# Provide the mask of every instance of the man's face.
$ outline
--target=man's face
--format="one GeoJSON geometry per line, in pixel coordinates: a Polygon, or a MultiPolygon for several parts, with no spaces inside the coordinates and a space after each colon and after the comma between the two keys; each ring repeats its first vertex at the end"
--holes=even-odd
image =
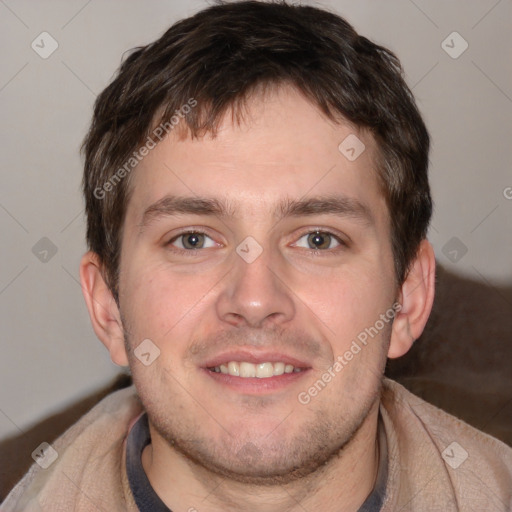
{"type": "Polygon", "coordinates": [[[121,251],[120,306],[134,381],[151,423],[159,435],[183,454],[211,470],[244,481],[261,481],[289,474],[288,479],[309,473],[335,455],[374,411],[389,343],[390,322],[355,350],[353,341],[390,309],[397,295],[390,239],[389,213],[378,187],[374,166],[375,146],[372,138],[348,126],[331,123],[310,103],[290,87],[265,97],[254,97],[249,103],[249,114],[238,127],[229,115],[223,119],[217,137],[179,140],[173,134],[149,153],[134,172],[121,251]],[[226,212],[210,214],[207,209],[173,211],[171,198],[208,199],[226,207],[226,212]],[[356,134],[367,148],[352,162],[337,147],[350,134],[356,134]],[[132,351],[148,338],[161,353],[148,367],[137,359],[132,351]],[[293,209],[293,202],[326,201],[338,201],[338,208],[316,202],[293,209]],[[324,386],[317,385],[317,393],[308,391],[323,376],[324,386]],[[342,356],[342,367],[330,368],[342,356]]]}

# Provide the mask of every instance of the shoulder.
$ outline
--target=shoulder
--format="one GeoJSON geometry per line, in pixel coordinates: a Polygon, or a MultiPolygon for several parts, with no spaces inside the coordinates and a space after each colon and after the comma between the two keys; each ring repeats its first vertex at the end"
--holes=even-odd
{"type": "MultiPolygon", "coordinates": [[[[381,411],[396,464],[401,467],[412,468],[400,478],[404,480],[413,478],[426,481],[432,474],[432,482],[436,482],[437,489],[448,496],[447,500],[459,507],[466,505],[475,506],[480,510],[507,510],[512,501],[512,448],[499,440],[473,427],[461,420],[414,395],[396,382],[389,379],[384,379],[381,400],[381,411]]],[[[407,482],[408,488],[414,488],[417,482],[407,482]]]]}
{"type": "Polygon", "coordinates": [[[120,467],[124,442],[130,427],[143,410],[134,386],[116,391],[105,397],[45,450],[38,463],[34,463],[28,472],[9,494],[2,506],[2,510],[13,511],[29,509],[30,504],[46,505],[50,508],[54,502],[71,506],[70,511],[84,494],[79,491],[87,487],[89,495],[97,492],[102,494],[108,486],[112,492],[112,496],[122,496],[122,488],[120,467]]]}

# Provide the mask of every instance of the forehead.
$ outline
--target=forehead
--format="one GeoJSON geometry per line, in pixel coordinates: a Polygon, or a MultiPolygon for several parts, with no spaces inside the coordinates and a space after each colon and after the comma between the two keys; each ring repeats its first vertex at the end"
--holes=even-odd
{"type": "Polygon", "coordinates": [[[133,172],[131,178],[131,196],[128,206],[127,219],[139,224],[147,208],[168,195],[179,196],[217,197],[229,202],[236,214],[250,214],[275,213],[277,203],[289,198],[302,199],[310,196],[343,195],[362,204],[377,215],[386,213],[385,203],[378,184],[375,167],[377,149],[373,136],[345,122],[337,123],[327,118],[299,92],[291,87],[282,87],[269,93],[256,95],[247,101],[240,124],[233,120],[232,112],[228,111],[219,124],[216,135],[207,134],[199,138],[182,137],[181,130],[173,131],[145,156],[133,172]]]}

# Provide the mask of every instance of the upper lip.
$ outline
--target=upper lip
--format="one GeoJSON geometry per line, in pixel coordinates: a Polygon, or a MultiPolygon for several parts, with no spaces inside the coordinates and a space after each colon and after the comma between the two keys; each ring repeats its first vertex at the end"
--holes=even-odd
{"type": "Polygon", "coordinates": [[[239,362],[249,362],[255,364],[259,364],[267,362],[281,362],[292,365],[297,368],[308,368],[311,366],[303,360],[280,352],[263,351],[259,351],[252,349],[237,349],[223,352],[207,360],[202,366],[206,368],[213,368],[232,361],[239,362]]]}

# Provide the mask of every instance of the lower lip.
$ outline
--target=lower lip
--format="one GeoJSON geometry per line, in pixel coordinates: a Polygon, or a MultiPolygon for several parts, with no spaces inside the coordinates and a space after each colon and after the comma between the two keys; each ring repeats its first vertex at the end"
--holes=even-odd
{"type": "Polygon", "coordinates": [[[285,373],[281,375],[272,377],[262,378],[253,377],[245,378],[230,375],[217,372],[213,372],[205,368],[202,370],[216,382],[232,389],[238,392],[252,394],[265,394],[281,390],[291,385],[302,378],[309,373],[309,369],[305,369],[300,372],[285,373]]]}

